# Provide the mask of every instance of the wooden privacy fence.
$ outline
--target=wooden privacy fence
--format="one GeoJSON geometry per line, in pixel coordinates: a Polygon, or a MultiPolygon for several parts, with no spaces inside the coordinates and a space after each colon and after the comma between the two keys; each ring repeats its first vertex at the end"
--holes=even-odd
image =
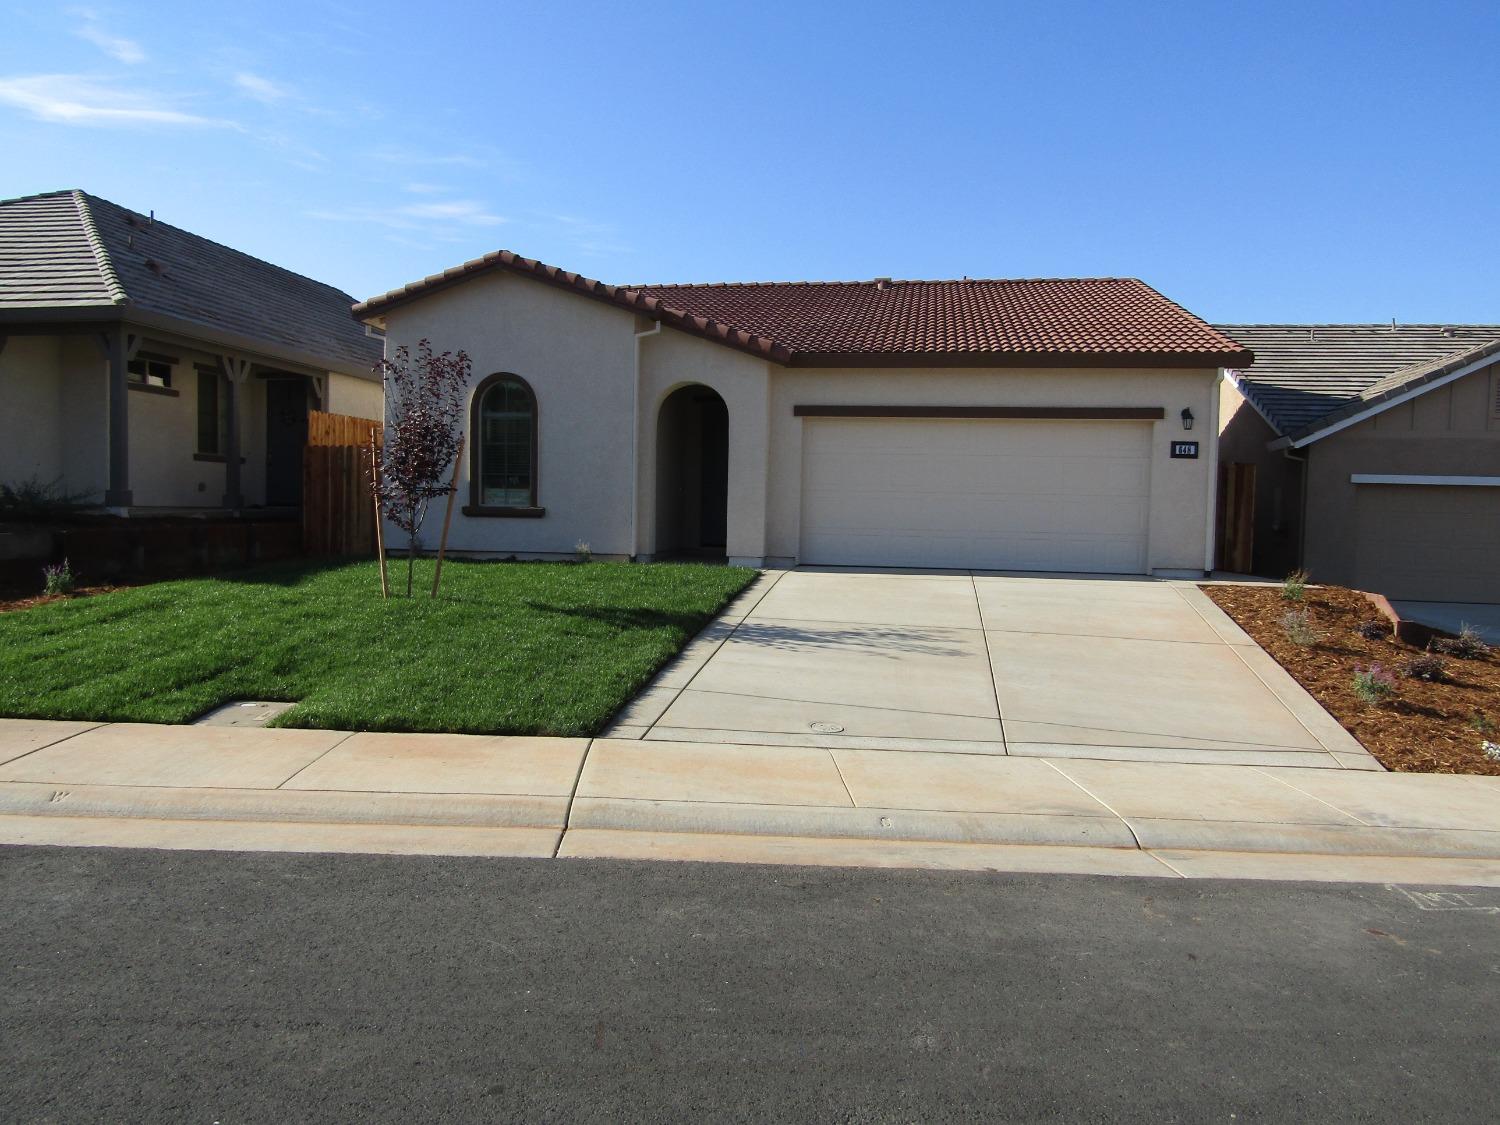
{"type": "Polygon", "coordinates": [[[1223,466],[1222,538],[1219,567],[1235,573],[1252,574],[1254,551],[1254,518],[1256,499],[1256,465],[1248,463],[1234,463],[1223,466]]]}
{"type": "Polygon", "coordinates": [[[308,445],[316,447],[339,446],[351,446],[368,447],[372,431],[379,442],[384,428],[379,421],[312,410],[308,416],[308,445]]]}
{"type": "Polygon", "coordinates": [[[375,551],[375,525],[371,487],[371,434],[379,446],[383,439],[383,426],[377,421],[311,410],[309,414],[308,439],[303,461],[304,476],[302,514],[304,552],[311,556],[373,555],[375,551]]]}

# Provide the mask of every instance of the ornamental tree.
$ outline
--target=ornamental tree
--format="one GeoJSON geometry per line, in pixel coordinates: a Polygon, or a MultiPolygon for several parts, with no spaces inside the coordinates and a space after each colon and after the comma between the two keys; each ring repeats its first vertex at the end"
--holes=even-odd
{"type": "Polygon", "coordinates": [[[471,362],[463,351],[434,354],[426,338],[418,342],[415,358],[405,345],[381,362],[386,404],[386,422],[378,469],[382,513],[388,521],[408,535],[407,597],[412,595],[413,568],[421,531],[431,500],[448,495],[452,488],[448,476],[461,439],[464,396],[470,378],[471,362]]]}

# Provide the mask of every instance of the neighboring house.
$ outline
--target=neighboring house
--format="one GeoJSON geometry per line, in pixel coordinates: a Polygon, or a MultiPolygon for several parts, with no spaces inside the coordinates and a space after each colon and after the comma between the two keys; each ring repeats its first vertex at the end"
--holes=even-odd
{"type": "Polygon", "coordinates": [[[300,503],[301,461],[309,407],[373,418],[383,413],[382,387],[373,367],[382,356],[381,342],[349,319],[350,297],[340,291],[81,191],[61,191],[0,202],[0,484],[36,480],[122,512],[292,506],[300,503]]]}
{"type": "Polygon", "coordinates": [[[568,555],[583,541],[597,554],[643,558],[703,553],[750,565],[818,564],[1200,574],[1211,564],[1219,371],[1249,364],[1250,352],[1139,281],[1131,279],[892,281],[615,287],[502,251],[357,305],[355,316],[386,331],[388,349],[428,339],[437,350],[464,349],[474,362],[468,447],[450,549],[481,555],[568,555]]]}
{"type": "Polygon", "coordinates": [[[1256,353],[1253,367],[1229,372],[1222,390],[1221,462],[1256,464],[1255,570],[1277,576],[1301,565],[1316,579],[1415,600],[1500,602],[1500,325],[1303,325],[1218,325],[1256,353]]]}

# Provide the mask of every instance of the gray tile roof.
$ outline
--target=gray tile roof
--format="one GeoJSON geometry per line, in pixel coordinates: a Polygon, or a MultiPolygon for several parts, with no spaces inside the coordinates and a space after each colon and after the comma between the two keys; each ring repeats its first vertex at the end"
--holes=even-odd
{"type": "Polygon", "coordinates": [[[337,289],[81,191],[64,191],[0,201],[0,313],[12,321],[38,310],[108,310],[112,316],[138,311],[182,323],[179,331],[191,335],[194,326],[260,342],[271,352],[317,357],[332,369],[366,374],[382,355],[381,341],[371,337],[349,316],[353,298],[337,289]]]}
{"type": "Polygon", "coordinates": [[[120,305],[126,296],[103,248],[81,192],[64,192],[0,202],[0,307],[20,309],[120,305]]]}
{"type": "Polygon", "coordinates": [[[1461,357],[1500,340],[1500,325],[1281,324],[1277,325],[1221,324],[1214,326],[1256,353],[1254,365],[1239,373],[1242,391],[1282,435],[1298,438],[1328,423],[1356,413],[1410,386],[1435,378],[1438,368],[1454,369],[1470,361],[1461,357]]]}

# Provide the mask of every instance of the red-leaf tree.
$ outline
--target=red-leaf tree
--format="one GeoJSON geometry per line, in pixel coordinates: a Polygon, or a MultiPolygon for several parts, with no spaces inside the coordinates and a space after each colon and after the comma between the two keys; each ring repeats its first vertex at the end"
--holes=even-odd
{"type": "Polygon", "coordinates": [[[426,338],[418,342],[415,358],[404,345],[381,363],[386,405],[384,443],[378,468],[381,502],[384,518],[406,533],[408,540],[407,596],[411,597],[414,559],[418,550],[420,533],[430,502],[451,492],[447,471],[457,452],[462,429],[463,404],[472,366],[464,351],[435,354],[426,338]]]}

